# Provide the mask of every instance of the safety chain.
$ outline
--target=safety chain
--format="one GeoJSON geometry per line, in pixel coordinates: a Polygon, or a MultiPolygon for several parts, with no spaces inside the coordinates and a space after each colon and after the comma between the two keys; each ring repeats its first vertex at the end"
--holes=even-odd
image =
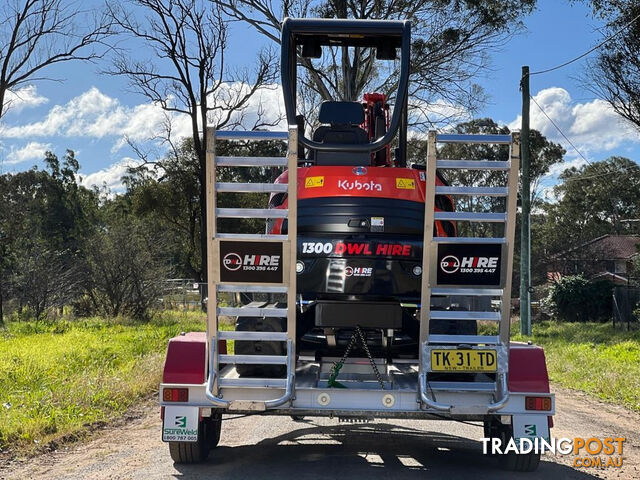
{"type": "Polygon", "coordinates": [[[375,374],[377,379],[380,384],[382,389],[384,390],[384,383],[382,379],[381,375],[369,350],[366,340],[362,331],[359,326],[356,326],[356,331],[359,335],[363,347],[375,374]]]}
{"type": "Polygon", "coordinates": [[[357,340],[359,338],[378,381],[383,390],[385,387],[384,382],[367,345],[366,339],[359,325],[357,325],[355,330],[340,361],[334,363],[331,370],[327,384],[328,388],[346,388],[345,386],[336,380],[340,371],[349,355],[357,340]]]}
{"type": "Polygon", "coordinates": [[[344,385],[336,381],[337,377],[357,339],[357,333],[358,332],[354,331],[345,350],[344,354],[339,362],[335,362],[332,367],[328,381],[328,388],[346,388],[344,385]]]}

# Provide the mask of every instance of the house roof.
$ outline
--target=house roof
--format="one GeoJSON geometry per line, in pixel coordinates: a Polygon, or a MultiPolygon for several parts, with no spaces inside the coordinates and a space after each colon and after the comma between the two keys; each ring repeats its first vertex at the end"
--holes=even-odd
{"type": "Polygon", "coordinates": [[[629,259],[634,256],[639,254],[640,242],[640,235],[605,235],[601,236],[555,255],[556,259],[569,256],[573,253],[579,253],[581,257],[591,254],[601,259],[629,259]]]}
{"type": "Polygon", "coordinates": [[[610,272],[606,271],[598,274],[592,277],[593,279],[600,278],[605,278],[613,282],[618,284],[622,283],[626,283],[628,282],[628,278],[624,276],[610,272]]]}

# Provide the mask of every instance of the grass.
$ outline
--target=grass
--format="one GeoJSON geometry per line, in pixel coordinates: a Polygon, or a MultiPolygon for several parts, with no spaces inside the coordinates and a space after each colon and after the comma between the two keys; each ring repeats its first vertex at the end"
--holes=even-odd
{"type": "MultiPolygon", "coordinates": [[[[634,411],[640,411],[640,330],[630,331],[614,329],[611,324],[542,322],[533,326],[533,343],[543,346],[545,350],[548,369],[551,381],[561,386],[585,392],[605,401],[622,405],[634,411]]],[[[513,339],[523,341],[529,340],[517,334],[513,339]]],[[[519,332],[519,324],[512,325],[512,332],[519,332]]]]}
{"type": "Polygon", "coordinates": [[[54,323],[40,322],[12,322],[0,334],[0,448],[26,453],[50,442],[59,440],[86,430],[87,426],[115,418],[155,390],[159,385],[167,340],[182,331],[204,330],[204,316],[198,312],[163,312],[147,323],[137,323],[121,319],[92,318],[73,321],[62,320],[54,323]]]}
{"type": "MultiPolygon", "coordinates": [[[[156,390],[159,384],[167,340],[182,331],[204,330],[204,315],[198,312],[163,312],[147,323],[138,323],[120,319],[91,318],[74,321],[62,320],[55,322],[11,322],[0,334],[0,449],[20,453],[34,452],[41,446],[82,433],[89,426],[116,418],[156,390]]],[[[603,400],[623,405],[632,410],[640,411],[640,331],[627,332],[613,329],[611,324],[542,322],[534,325],[533,342],[545,348],[551,381],[561,386],[586,392],[603,400]]],[[[520,331],[517,322],[512,328],[513,333],[520,331]]],[[[513,340],[529,340],[516,334],[513,340]]],[[[234,351],[230,341],[229,350],[234,351]]]]}

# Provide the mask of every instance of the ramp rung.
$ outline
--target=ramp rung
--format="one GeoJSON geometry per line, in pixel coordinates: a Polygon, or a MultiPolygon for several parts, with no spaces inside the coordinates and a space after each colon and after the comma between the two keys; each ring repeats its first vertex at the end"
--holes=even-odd
{"type": "Polygon", "coordinates": [[[220,387],[233,387],[264,388],[286,388],[286,379],[272,378],[221,378],[217,381],[220,387]]]}
{"type": "Polygon", "coordinates": [[[512,139],[510,135],[498,134],[437,134],[436,139],[437,143],[454,143],[477,144],[511,144],[512,139]]]}
{"type": "Polygon", "coordinates": [[[439,287],[435,287],[431,289],[431,295],[448,295],[471,296],[500,296],[504,293],[502,289],[484,289],[462,288],[453,288],[439,287]]]}
{"type": "Polygon", "coordinates": [[[433,243],[456,244],[463,244],[467,243],[472,244],[502,244],[506,243],[506,239],[503,237],[433,237],[433,243]]]}
{"type": "Polygon", "coordinates": [[[448,311],[432,310],[430,316],[431,319],[436,320],[469,320],[474,321],[478,320],[491,321],[500,321],[501,317],[499,312],[459,311],[448,311]]]}
{"type": "Polygon", "coordinates": [[[287,166],[287,157],[242,157],[220,156],[215,158],[215,165],[221,167],[271,167],[269,166],[278,167],[283,167],[287,166]]]}
{"type": "Polygon", "coordinates": [[[288,214],[288,209],[262,209],[240,208],[216,208],[216,215],[220,218],[287,218],[288,214]]]}
{"type": "Polygon", "coordinates": [[[228,182],[218,182],[215,187],[217,192],[224,192],[247,193],[257,192],[261,193],[282,192],[288,192],[288,185],[279,183],[250,183],[228,182]]]}
{"type": "Polygon", "coordinates": [[[243,307],[218,307],[217,310],[218,315],[235,316],[258,317],[287,317],[287,308],[277,308],[243,307]]]}
{"type": "Polygon", "coordinates": [[[428,389],[435,391],[465,392],[492,392],[496,391],[496,387],[495,383],[491,382],[434,382],[430,381],[428,384],[428,389]]]}
{"type": "Polygon", "coordinates": [[[217,284],[217,292],[228,292],[235,293],[239,292],[250,293],[287,293],[288,289],[286,286],[271,286],[249,285],[217,284]]]}
{"type": "Polygon", "coordinates": [[[230,233],[218,233],[215,238],[221,239],[240,240],[254,241],[265,240],[274,240],[283,241],[288,239],[288,235],[266,234],[252,234],[230,233]]]}
{"type": "Polygon", "coordinates": [[[436,186],[435,191],[436,194],[458,195],[479,196],[483,196],[506,197],[508,194],[508,187],[481,187],[447,186],[436,186]]]}
{"type": "Polygon", "coordinates": [[[504,213],[471,212],[435,212],[434,217],[435,220],[470,221],[468,222],[490,222],[494,223],[499,222],[506,222],[508,214],[504,213]]]}
{"type": "Polygon", "coordinates": [[[478,170],[492,170],[508,171],[511,167],[510,161],[477,160],[443,160],[436,160],[436,167],[443,169],[455,169],[478,170]]]}
{"type": "Polygon", "coordinates": [[[478,335],[453,335],[433,334],[429,334],[429,344],[485,344],[498,345],[500,342],[498,336],[478,335]]]}
{"type": "Polygon", "coordinates": [[[218,339],[225,340],[235,340],[258,341],[287,341],[287,332],[274,332],[252,331],[219,331],[217,337],[218,339]]]}
{"type": "Polygon", "coordinates": [[[288,132],[284,131],[223,131],[215,131],[215,138],[219,140],[254,140],[258,141],[273,140],[288,140],[288,132]]]}
{"type": "Polygon", "coordinates": [[[224,364],[246,364],[281,365],[286,365],[288,356],[262,355],[218,355],[219,363],[224,364]]]}

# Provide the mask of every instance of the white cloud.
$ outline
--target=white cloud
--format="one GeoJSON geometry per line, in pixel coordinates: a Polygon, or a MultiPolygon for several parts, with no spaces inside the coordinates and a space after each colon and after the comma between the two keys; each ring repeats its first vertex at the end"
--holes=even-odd
{"type": "Polygon", "coordinates": [[[13,165],[34,160],[41,160],[44,158],[46,150],[51,150],[51,145],[47,143],[30,142],[21,148],[12,147],[3,162],[6,165],[13,165]]]}
{"type": "MultiPolygon", "coordinates": [[[[92,88],[62,105],[54,105],[42,121],[19,125],[15,124],[5,124],[0,126],[0,136],[7,138],[38,138],[55,136],[96,138],[115,137],[113,151],[119,150],[125,143],[125,138],[138,142],[145,142],[159,137],[164,134],[167,122],[171,123],[172,137],[177,138],[191,135],[191,125],[190,118],[183,114],[164,111],[158,104],[146,103],[131,107],[122,105],[118,99],[107,96],[96,87],[92,88]]],[[[241,124],[247,128],[252,128],[258,122],[274,123],[275,126],[262,128],[286,128],[281,90],[280,86],[275,84],[260,90],[238,111],[233,113],[230,124],[241,124]]],[[[214,105],[222,109],[214,111],[209,121],[215,122],[224,117],[224,105],[236,94],[242,94],[249,90],[249,85],[241,83],[222,84],[214,105]]]]}
{"type": "MultiPolygon", "coordinates": [[[[597,99],[584,103],[573,102],[570,95],[565,89],[558,87],[552,87],[540,91],[534,96],[535,102],[531,102],[531,127],[538,130],[550,140],[562,144],[570,155],[574,151],[571,146],[560,134],[556,128],[551,122],[539,109],[536,102],[585,156],[595,152],[601,152],[613,149],[625,143],[640,143],[640,135],[626,122],[617,114],[607,102],[597,99]]],[[[512,129],[519,129],[521,124],[521,115],[508,125],[512,129]]]]}
{"type": "Polygon", "coordinates": [[[413,99],[409,107],[410,123],[418,122],[420,123],[425,122],[434,125],[441,125],[445,126],[452,125],[460,121],[468,121],[472,117],[469,111],[460,105],[456,105],[449,101],[444,99],[436,100],[431,102],[413,99]]]}
{"type": "Polygon", "coordinates": [[[6,92],[4,108],[6,113],[16,113],[28,108],[36,107],[48,102],[47,98],[37,93],[37,87],[30,85],[14,91],[10,90],[6,92]]]}
{"type": "Polygon", "coordinates": [[[129,134],[136,140],[145,140],[154,136],[158,124],[157,120],[162,114],[161,107],[151,104],[145,104],[132,108],[121,105],[119,101],[102,93],[96,87],[92,88],[63,105],[55,105],[42,121],[21,125],[5,125],[0,132],[6,138],[28,138],[50,136],[80,136],[94,138],[102,138],[106,136],[119,136],[129,134]]]}
{"type": "Polygon", "coordinates": [[[551,177],[555,177],[561,174],[565,170],[573,167],[580,168],[588,163],[581,157],[572,155],[570,154],[575,152],[569,152],[565,158],[563,162],[557,163],[551,166],[548,173],[543,178],[551,177]]]}
{"type": "MultiPolygon", "coordinates": [[[[284,103],[281,86],[277,84],[270,84],[256,91],[242,108],[232,113],[228,125],[236,127],[239,123],[245,128],[251,129],[255,126],[265,129],[280,129],[285,130],[287,126],[285,115],[284,103]]],[[[209,104],[216,108],[210,115],[208,119],[210,124],[217,124],[226,118],[227,111],[226,106],[234,103],[234,99],[241,95],[246,95],[250,89],[250,85],[240,82],[223,83],[217,93],[209,98],[209,104]]]]}
{"type": "Polygon", "coordinates": [[[94,186],[101,188],[105,186],[112,192],[122,192],[125,188],[121,178],[126,174],[129,167],[138,165],[139,162],[129,157],[125,157],[119,161],[105,168],[92,173],[86,174],[80,173],[81,179],[80,184],[86,187],[90,188],[94,186]]]}

